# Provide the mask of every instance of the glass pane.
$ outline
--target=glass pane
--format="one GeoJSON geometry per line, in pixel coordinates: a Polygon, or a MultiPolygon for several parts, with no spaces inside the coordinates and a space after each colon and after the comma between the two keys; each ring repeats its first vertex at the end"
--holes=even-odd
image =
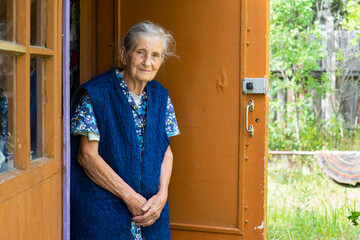
{"type": "Polygon", "coordinates": [[[15,61],[15,57],[10,55],[0,54],[0,173],[7,171],[14,168],[14,159],[13,155],[14,149],[14,128],[15,118],[14,114],[15,98],[15,83],[14,79],[15,61]]]}
{"type": "Polygon", "coordinates": [[[15,2],[17,1],[9,0],[0,0],[0,40],[8,41],[12,41],[12,42],[16,41],[15,26],[14,21],[13,21],[15,17],[15,2]]]}
{"type": "Polygon", "coordinates": [[[44,69],[45,59],[38,57],[32,57],[30,64],[30,117],[31,137],[31,159],[34,160],[37,158],[40,158],[44,156],[44,75],[44,69]]]}
{"type": "Polygon", "coordinates": [[[31,45],[46,47],[46,1],[44,0],[31,0],[31,45]]]}

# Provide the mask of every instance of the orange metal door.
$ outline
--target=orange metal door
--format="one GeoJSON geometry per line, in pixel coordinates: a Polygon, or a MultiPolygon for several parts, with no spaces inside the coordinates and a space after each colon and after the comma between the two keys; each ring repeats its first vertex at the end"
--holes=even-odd
{"type": "MultiPolygon", "coordinates": [[[[168,89],[176,112],[181,134],[170,141],[174,154],[174,168],[169,195],[172,235],[174,239],[188,240],[195,239],[264,239],[266,235],[266,182],[267,148],[267,96],[263,94],[242,94],[242,78],[268,78],[269,46],[269,0],[172,0],[110,0],[93,2],[93,10],[85,12],[89,19],[94,19],[90,13],[97,9],[98,21],[90,24],[83,16],[82,30],[88,38],[82,37],[81,39],[91,45],[91,33],[98,35],[97,42],[96,54],[91,55],[88,51],[83,51],[82,64],[91,66],[94,71],[85,79],[86,71],[82,71],[82,82],[110,67],[114,57],[119,40],[132,25],[144,20],[150,20],[163,26],[172,32],[177,42],[177,53],[181,59],[170,59],[156,77],[168,89]],[[249,113],[248,124],[254,126],[255,134],[251,138],[245,130],[245,108],[251,98],[255,103],[255,110],[249,113]],[[90,26],[97,26],[97,32],[92,31],[90,26]]],[[[90,10],[92,4],[85,4],[90,10]]]]}

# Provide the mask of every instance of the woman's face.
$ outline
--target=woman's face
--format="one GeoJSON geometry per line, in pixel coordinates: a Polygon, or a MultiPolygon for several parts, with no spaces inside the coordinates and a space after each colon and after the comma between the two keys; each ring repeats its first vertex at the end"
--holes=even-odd
{"type": "Polygon", "coordinates": [[[158,36],[146,35],[141,35],[136,38],[134,46],[129,52],[128,56],[124,56],[126,68],[125,66],[126,75],[132,79],[136,81],[140,81],[149,82],[154,79],[162,63],[163,59],[162,55],[163,51],[163,43],[162,39],[158,36]]]}

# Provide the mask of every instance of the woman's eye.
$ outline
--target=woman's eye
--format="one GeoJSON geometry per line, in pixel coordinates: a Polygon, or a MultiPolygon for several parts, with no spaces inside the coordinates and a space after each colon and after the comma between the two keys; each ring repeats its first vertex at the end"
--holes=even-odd
{"type": "Polygon", "coordinates": [[[159,54],[154,54],[152,55],[154,58],[158,58],[159,56],[159,54]]]}
{"type": "Polygon", "coordinates": [[[137,51],[138,54],[143,54],[143,51],[137,51]]]}

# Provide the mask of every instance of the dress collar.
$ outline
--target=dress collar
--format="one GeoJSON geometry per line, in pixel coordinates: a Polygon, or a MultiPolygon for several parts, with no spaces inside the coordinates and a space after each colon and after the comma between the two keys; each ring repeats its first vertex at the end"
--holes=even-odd
{"type": "MultiPolygon", "coordinates": [[[[130,96],[130,92],[125,82],[120,73],[119,69],[115,69],[116,76],[117,76],[120,82],[120,86],[124,93],[130,96]]],[[[145,94],[146,96],[147,94],[147,87],[146,85],[141,95],[143,98],[145,94]]]]}
{"type": "MultiPolygon", "coordinates": [[[[120,87],[122,91],[127,98],[129,104],[134,110],[138,109],[138,107],[135,102],[135,101],[131,95],[129,90],[118,69],[115,69],[116,76],[118,77],[120,83],[120,87]]],[[[146,85],[141,95],[141,99],[140,102],[139,107],[144,108],[146,108],[147,102],[147,87],[146,85]]]]}

